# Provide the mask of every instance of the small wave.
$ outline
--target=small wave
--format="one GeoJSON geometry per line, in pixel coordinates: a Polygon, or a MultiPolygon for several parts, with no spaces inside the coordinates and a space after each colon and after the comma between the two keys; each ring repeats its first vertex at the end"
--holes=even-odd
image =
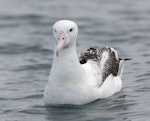
{"type": "Polygon", "coordinates": [[[18,44],[11,44],[13,43],[9,44],[11,43],[4,45],[5,46],[0,46],[0,54],[20,54],[31,53],[35,52],[33,53],[39,53],[46,54],[53,53],[53,50],[42,48],[41,45],[34,45],[26,47],[28,46],[26,45],[27,46],[18,44]]]}
{"type": "Polygon", "coordinates": [[[44,64],[43,63],[39,64],[29,65],[21,66],[17,69],[13,70],[14,71],[25,71],[38,70],[44,70],[42,69],[46,70],[44,69],[50,69],[51,67],[52,66],[48,63],[44,64]]]}
{"type": "Polygon", "coordinates": [[[23,20],[23,21],[27,19],[41,19],[45,17],[46,16],[34,14],[26,14],[24,15],[2,15],[0,16],[0,20],[10,20],[8,21],[16,20],[14,21],[18,20],[23,20]]]}
{"type": "Polygon", "coordinates": [[[43,94],[31,94],[33,95],[28,95],[24,97],[20,98],[19,97],[19,101],[21,99],[35,99],[40,98],[40,100],[43,96],[43,94]]]}
{"type": "Polygon", "coordinates": [[[0,25],[1,29],[6,29],[15,28],[15,29],[21,26],[28,26],[26,25],[35,26],[41,26],[39,27],[47,26],[48,24],[47,22],[49,21],[47,20],[48,18],[42,15],[32,14],[28,14],[26,15],[13,15],[15,16],[9,15],[1,15],[0,18],[0,25]]]}

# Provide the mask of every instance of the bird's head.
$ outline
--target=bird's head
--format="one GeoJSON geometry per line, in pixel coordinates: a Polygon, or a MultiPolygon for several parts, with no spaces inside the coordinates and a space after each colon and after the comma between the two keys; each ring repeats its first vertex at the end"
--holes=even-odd
{"type": "Polygon", "coordinates": [[[70,45],[72,45],[76,43],[76,40],[78,32],[78,28],[76,24],[72,21],[66,20],[61,20],[57,22],[53,25],[53,34],[56,40],[57,45],[56,46],[56,54],[58,58],[60,50],[66,48],[70,47],[70,45]]]}

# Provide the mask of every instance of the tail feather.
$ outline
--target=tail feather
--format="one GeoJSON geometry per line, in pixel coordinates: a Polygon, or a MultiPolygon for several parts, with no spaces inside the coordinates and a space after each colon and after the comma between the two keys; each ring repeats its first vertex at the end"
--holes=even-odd
{"type": "Polygon", "coordinates": [[[119,58],[119,60],[124,60],[125,61],[132,60],[132,58],[125,58],[121,59],[123,58],[119,58]]]}
{"type": "Polygon", "coordinates": [[[122,77],[122,75],[124,68],[124,60],[120,60],[118,72],[118,76],[121,77],[122,77]]]}
{"type": "Polygon", "coordinates": [[[127,61],[133,59],[131,58],[123,58],[125,59],[119,58],[120,61],[119,66],[118,72],[118,76],[122,77],[122,75],[124,68],[124,61],[127,61]]]}

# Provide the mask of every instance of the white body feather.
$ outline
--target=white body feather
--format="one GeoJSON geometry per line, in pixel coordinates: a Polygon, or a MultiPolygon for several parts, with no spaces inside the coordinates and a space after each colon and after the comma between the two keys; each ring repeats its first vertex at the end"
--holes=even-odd
{"type": "MultiPolygon", "coordinates": [[[[61,61],[58,59],[55,60],[52,67],[51,72],[47,86],[46,86],[44,95],[45,103],[49,105],[68,104],[78,105],[82,105],[93,101],[97,99],[104,98],[111,96],[122,89],[122,81],[120,75],[116,76],[110,75],[106,78],[104,82],[102,82],[102,78],[101,77],[102,73],[102,69],[93,61],[89,61],[85,64],[82,65],[77,61],[66,59],[61,59],[64,61],[59,62],[57,61],[61,61]]],[[[65,56],[62,57],[66,58],[65,56]]]]}
{"type": "MultiPolygon", "coordinates": [[[[108,54],[106,53],[105,52],[102,56],[104,57],[100,64],[102,66],[98,66],[97,62],[91,61],[87,61],[87,63],[81,65],[79,62],[78,57],[76,51],[76,47],[75,40],[72,40],[74,42],[70,42],[71,40],[68,40],[70,41],[66,43],[72,43],[67,45],[66,49],[62,49],[60,52],[59,57],[56,57],[56,52],[54,52],[54,58],[48,83],[45,88],[44,95],[45,104],[50,105],[71,104],[76,105],[80,105],[88,103],[93,101],[97,99],[104,98],[111,96],[117,92],[121,90],[122,86],[121,75],[122,75],[123,61],[121,61],[119,72],[119,75],[115,76],[111,74],[106,78],[104,82],[102,80],[102,70],[103,70],[106,59],[108,59],[108,54]],[[69,45],[70,47],[67,46],[69,45]]],[[[58,24],[56,22],[55,29],[58,28],[58,30],[63,28],[63,32],[64,31],[66,30],[59,24],[62,23],[65,25],[65,23],[70,23],[70,25],[67,25],[66,28],[72,26],[72,22],[64,21],[63,21],[58,24]]],[[[66,35],[68,36],[72,36],[73,34],[71,35],[66,35]]],[[[72,37],[71,37],[71,39],[76,39],[72,37]]],[[[117,54],[116,52],[116,56],[118,56],[117,54]]]]}

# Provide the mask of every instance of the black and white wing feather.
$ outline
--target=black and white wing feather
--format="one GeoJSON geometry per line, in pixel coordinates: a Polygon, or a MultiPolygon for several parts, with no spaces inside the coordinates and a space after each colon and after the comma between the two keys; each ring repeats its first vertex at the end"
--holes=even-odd
{"type": "Polygon", "coordinates": [[[80,54],[79,60],[81,64],[86,64],[90,59],[90,61],[94,61],[99,65],[99,69],[101,69],[102,73],[101,77],[103,82],[104,82],[107,77],[111,74],[114,76],[120,75],[119,76],[123,75],[122,74],[123,68],[123,61],[126,60],[130,60],[128,59],[123,59],[119,58],[118,54],[115,49],[109,47],[105,47],[101,49],[90,48],[85,52],[80,54]]]}

